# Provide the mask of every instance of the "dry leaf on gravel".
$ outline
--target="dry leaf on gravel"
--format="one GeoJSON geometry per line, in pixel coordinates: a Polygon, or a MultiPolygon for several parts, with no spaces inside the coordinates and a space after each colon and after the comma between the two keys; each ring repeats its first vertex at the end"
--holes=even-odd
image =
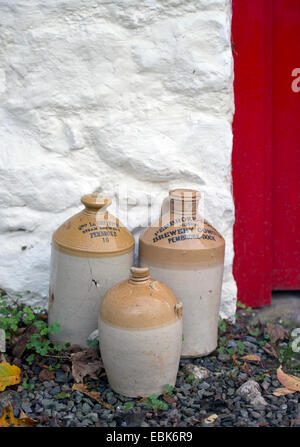
{"type": "Polygon", "coordinates": [[[39,377],[38,375],[40,381],[49,381],[54,380],[55,376],[55,372],[48,369],[44,369],[39,373],[39,377]]]}
{"type": "Polygon", "coordinates": [[[296,391],[291,390],[287,388],[278,388],[274,390],[272,394],[279,397],[281,396],[285,396],[286,395],[295,393],[296,391]]]}
{"type": "Polygon", "coordinates": [[[282,367],[280,366],[277,370],[277,378],[282,385],[284,385],[284,387],[296,392],[296,391],[300,391],[300,378],[292,375],[287,374],[282,371],[282,367]]]}
{"type": "Polygon", "coordinates": [[[13,356],[17,358],[21,358],[26,348],[27,343],[30,341],[31,334],[32,336],[36,330],[36,329],[34,324],[29,327],[28,327],[24,333],[17,338],[16,343],[14,347],[12,352],[13,356]]]}
{"type": "Polygon", "coordinates": [[[211,415],[205,419],[204,418],[204,423],[209,424],[213,423],[218,417],[218,415],[217,414],[213,414],[211,415]]]}
{"type": "Polygon", "coordinates": [[[233,354],[232,357],[233,362],[238,366],[240,366],[240,364],[237,359],[237,354],[233,354]]]}
{"type": "Polygon", "coordinates": [[[98,355],[96,349],[90,348],[71,354],[72,368],[72,373],[74,380],[78,383],[82,383],[84,378],[87,376],[96,380],[98,379],[98,376],[103,366],[100,358],[98,355]]]}
{"type": "Polygon", "coordinates": [[[7,386],[14,385],[20,383],[21,378],[20,377],[21,371],[19,367],[15,365],[10,365],[9,363],[3,362],[4,363],[0,363],[0,391],[4,391],[7,386]]]}
{"type": "Polygon", "coordinates": [[[88,391],[85,385],[83,384],[74,384],[72,388],[72,391],[78,391],[94,399],[100,404],[107,408],[107,409],[115,411],[114,410],[114,408],[108,404],[104,402],[100,399],[100,394],[96,392],[92,391],[88,391]]]}
{"type": "Polygon", "coordinates": [[[92,391],[88,391],[85,385],[83,384],[74,384],[72,388],[73,391],[79,391],[83,393],[96,400],[99,400],[100,396],[100,394],[96,392],[92,391]]]}
{"type": "Polygon", "coordinates": [[[31,418],[30,418],[21,410],[20,414],[20,418],[16,418],[14,415],[13,408],[10,402],[8,406],[4,407],[2,416],[0,419],[0,427],[7,427],[14,426],[12,427],[25,426],[35,426],[37,423],[37,421],[31,418]]]}
{"type": "Polygon", "coordinates": [[[264,334],[270,336],[270,340],[272,343],[276,343],[278,339],[279,340],[283,340],[291,338],[290,337],[288,330],[279,325],[272,323],[268,322],[270,323],[266,323],[266,325],[264,329],[264,334]]]}
{"type": "Polygon", "coordinates": [[[298,418],[296,418],[292,420],[290,424],[290,427],[293,427],[295,423],[296,423],[300,422],[300,419],[298,418]]]}
{"type": "Polygon", "coordinates": [[[266,343],[266,344],[262,346],[262,349],[271,356],[277,359],[278,359],[278,355],[274,347],[271,343],[266,343]]]}
{"type": "Polygon", "coordinates": [[[173,396],[168,395],[164,395],[163,398],[167,403],[171,405],[175,404],[176,406],[176,401],[173,396]]]}
{"type": "Polygon", "coordinates": [[[247,373],[250,377],[252,376],[250,368],[248,364],[249,363],[244,362],[244,363],[241,367],[241,369],[247,373]]]}
{"type": "Polygon", "coordinates": [[[261,362],[261,358],[258,356],[254,354],[248,354],[250,355],[246,355],[242,357],[241,356],[241,360],[252,361],[261,362]]]}

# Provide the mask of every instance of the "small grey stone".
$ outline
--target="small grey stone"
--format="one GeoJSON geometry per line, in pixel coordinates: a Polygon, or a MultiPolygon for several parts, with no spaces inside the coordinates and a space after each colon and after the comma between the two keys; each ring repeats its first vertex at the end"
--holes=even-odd
{"type": "Polygon", "coordinates": [[[32,412],[32,408],[30,404],[26,402],[22,402],[22,408],[25,413],[30,413],[32,412]]]}
{"type": "Polygon", "coordinates": [[[260,387],[258,383],[251,379],[240,386],[236,392],[236,393],[247,401],[252,405],[258,407],[263,407],[268,404],[262,396],[260,391],[260,387]]]}
{"type": "Polygon", "coordinates": [[[91,412],[91,406],[89,404],[85,403],[82,406],[82,413],[86,415],[91,412]]]}
{"type": "Polygon", "coordinates": [[[252,351],[256,352],[258,348],[259,347],[255,344],[248,341],[246,341],[243,343],[244,345],[248,350],[249,351],[254,352],[252,351]]]}
{"type": "Polygon", "coordinates": [[[211,388],[211,385],[208,383],[204,381],[205,382],[201,382],[199,385],[199,389],[204,390],[211,388]]]}
{"type": "Polygon", "coordinates": [[[112,405],[116,403],[117,401],[117,400],[113,393],[109,392],[111,393],[107,393],[106,398],[107,402],[112,405]]]}
{"type": "Polygon", "coordinates": [[[103,407],[99,404],[95,404],[93,408],[93,411],[96,412],[101,412],[103,411],[103,407]]]}
{"type": "Polygon", "coordinates": [[[91,421],[87,420],[89,419],[84,419],[80,424],[80,426],[87,426],[91,424],[91,421]]]}
{"type": "Polygon", "coordinates": [[[52,388],[49,392],[51,395],[55,395],[60,393],[61,391],[61,390],[60,386],[56,386],[52,388]]]}
{"type": "Polygon", "coordinates": [[[99,417],[98,417],[97,413],[90,413],[87,415],[87,419],[89,419],[93,422],[95,423],[99,421],[99,417]]]}
{"type": "Polygon", "coordinates": [[[229,354],[219,354],[218,356],[218,360],[224,363],[230,362],[231,360],[231,358],[229,354]]]}
{"type": "Polygon", "coordinates": [[[242,417],[244,418],[248,418],[248,413],[245,409],[241,409],[241,411],[240,412],[242,417]]]}
{"type": "Polygon", "coordinates": [[[251,413],[254,418],[256,419],[260,419],[261,418],[261,414],[257,412],[254,411],[251,413]]]}
{"type": "Polygon", "coordinates": [[[184,406],[181,410],[182,413],[188,416],[193,416],[194,414],[194,410],[190,408],[184,408],[184,406]]]}
{"type": "Polygon", "coordinates": [[[206,368],[202,366],[198,366],[191,363],[185,365],[184,370],[188,375],[192,375],[196,378],[194,379],[202,380],[206,379],[213,373],[206,368]]]}
{"type": "Polygon", "coordinates": [[[56,376],[55,381],[58,383],[66,383],[68,382],[68,378],[66,374],[65,373],[59,374],[58,375],[56,371],[56,376]]]}
{"type": "Polygon", "coordinates": [[[43,399],[41,403],[42,403],[43,407],[46,409],[54,409],[56,405],[56,402],[50,399],[43,399]]]}

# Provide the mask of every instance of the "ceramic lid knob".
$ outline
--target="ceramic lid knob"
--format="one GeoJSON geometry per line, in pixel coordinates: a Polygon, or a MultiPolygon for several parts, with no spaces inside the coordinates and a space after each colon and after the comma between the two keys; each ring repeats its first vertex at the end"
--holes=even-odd
{"type": "Polygon", "coordinates": [[[107,208],[111,203],[111,199],[101,196],[98,194],[86,194],[88,195],[84,195],[81,199],[81,202],[84,204],[87,209],[90,209],[95,211],[101,209],[107,208]]]}
{"type": "Polygon", "coordinates": [[[149,279],[150,277],[150,275],[149,268],[147,267],[140,268],[136,267],[131,267],[130,272],[131,270],[131,273],[130,280],[136,282],[144,281],[149,279]]]}

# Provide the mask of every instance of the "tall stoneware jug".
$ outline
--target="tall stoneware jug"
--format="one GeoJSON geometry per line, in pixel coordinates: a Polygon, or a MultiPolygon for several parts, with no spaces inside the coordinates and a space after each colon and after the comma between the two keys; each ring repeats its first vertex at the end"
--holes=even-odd
{"type": "Polygon", "coordinates": [[[154,277],[168,285],[183,304],[183,338],[182,357],[195,357],[207,355],[215,349],[217,345],[218,319],[220,304],[224,259],[225,242],[222,236],[204,219],[197,212],[200,195],[198,191],[186,189],[177,189],[169,192],[168,206],[163,206],[164,210],[159,220],[154,226],[147,229],[140,235],[139,248],[140,265],[149,267],[154,277]]]}
{"type": "Polygon", "coordinates": [[[132,267],[131,276],[128,280],[121,282],[110,289],[105,295],[101,304],[99,316],[99,335],[101,355],[110,385],[114,391],[129,397],[148,396],[152,394],[161,394],[166,384],[174,386],[176,379],[180,358],[182,342],[182,304],[178,302],[173,292],[164,284],[149,277],[149,268],[138,268],[132,267]]]}
{"type": "Polygon", "coordinates": [[[127,278],[134,259],[134,238],[118,219],[108,213],[106,209],[111,203],[111,199],[100,197],[96,193],[82,196],[81,201],[85,207],[82,211],[69,219],[55,231],[52,241],[50,291],[49,292],[49,323],[58,322],[62,328],[58,334],[52,335],[52,340],[57,343],[69,343],[86,346],[88,336],[98,327],[98,314],[101,300],[107,290],[116,283],[127,278]]]}

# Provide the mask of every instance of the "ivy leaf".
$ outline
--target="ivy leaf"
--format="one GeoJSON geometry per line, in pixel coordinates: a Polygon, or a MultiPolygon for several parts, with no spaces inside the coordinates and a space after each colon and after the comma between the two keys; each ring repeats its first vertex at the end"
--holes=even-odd
{"type": "Polygon", "coordinates": [[[0,363],[0,391],[4,391],[5,390],[7,386],[14,385],[20,383],[21,377],[20,378],[21,371],[19,367],[5,362],[1,362],[3,363],[0,363]]]}

